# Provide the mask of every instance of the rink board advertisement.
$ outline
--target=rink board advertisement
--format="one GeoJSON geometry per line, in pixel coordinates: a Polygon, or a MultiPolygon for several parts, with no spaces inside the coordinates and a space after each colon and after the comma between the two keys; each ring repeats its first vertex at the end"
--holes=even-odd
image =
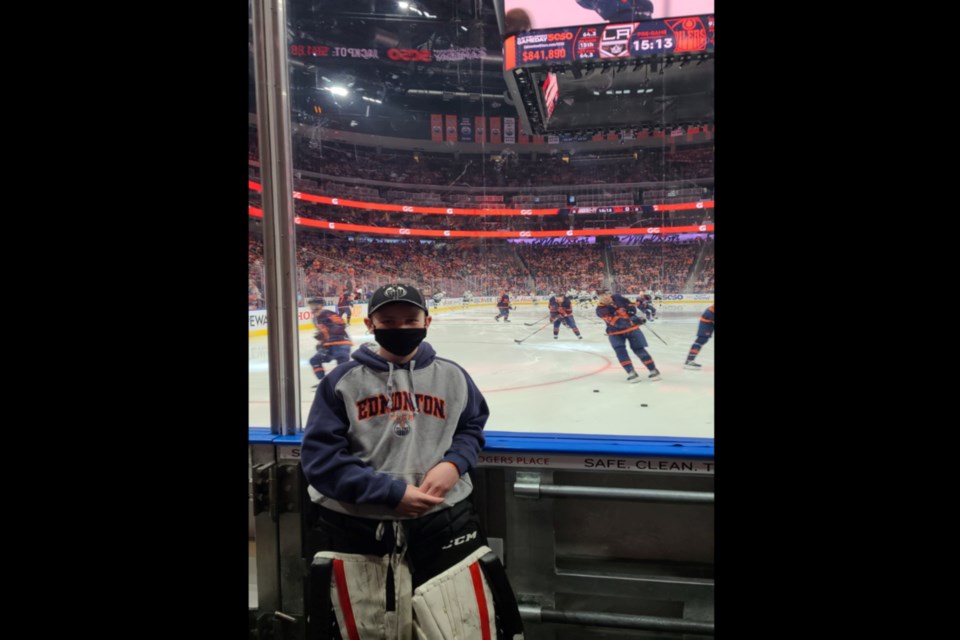
{"type": "Polygon", "coordinates": [[[663,294],[663,301],[667,302],[671,301],[678,302],[688,302],[692,301],[707,302],[714,303],[715,294],[711,293],[684,293],[682,294],[663,294]]]}
{"type": "MultiPolygon", "coordinates": [[[[506,467],[522,469],[550,469],[637,472],[711,476],[715,474],[715,462],[711,459],[682,459],[648,456],[624,457],[599,454],[579,455],[543,453],[532,450],[527,452],[512,452],[508,453],[492,452],[481,452],[478,459],[477,467],[506,467]]],[[[278,460],[300,460],[300,446],[277,446],[278,460]]]]}
{"type": "MultiPolygon", "coordinates": [[[[266,310],[248,310],[248,336],[258,336],[267,334],[268,320],[266,310]]],[[[298,326],[301,331],[313,329],[312,314],[309,308],[305,307],[298,307],[298,326]]],[[[359,319],[366,316],[366,304],[360,305],[352,305],[352,319],[351,324],[355,324],[360,321],[359,319]]],[[[337,306],[334,304],[326,304],[325,308],[335,311],[337,306]]]]}
{"type": "MultiPolygon", "coordinates": [[[[618,471],[713,476],[716,465],[713,460],[695,460],[679,458],[663,458],[652,456],[626,457],[599,454],[589,455],[576,455],[545,453],[541,451],[514,453],[481,453],[477,461],[477,467],[508,467],[516,469],[564,469],[582,471],[618,471]]],[[[277,446],[277,457],[281,460],[300,460],[300,446],[277,446]]]]}
{"type": "Polygon", "coordinates": [[[626,457],[603,455],[577,455],[545,453],[541,454],[527,453],[480,453],[478,460],[478,467],[502,467],[584,470],[667,473],[676,474],[714,475],[714,460],[694,460],[653,457],[626,457]]]}
{"type": "MultiPolygon", "coordinates": [[[[503,467],[523,469],[549,469],[636,472],[711,476],[715,474],[715,462],[711,459],[683,459],[652,456],[621,456],[598,454],[575,455],[538,452],[533,450],[524,452],[481,452],[478,459],[477,467],[503,467]]],[[[298,460],[300,456],[300,446],[278,446],[277,451],[279,460],[298,460]]]]}
{"type": "MultiPolygon", "coordinates": [[[[466,306],[460,298],[443,299],[440,306],[434,306],[432,300],[428,302],[431,308],[431,313],[455,311],[470,307],[489,305],[495,305],[497,298],[484,296],[474,298],[466,306]]],[[[248,336],[265,336],[267,332],[268,322],[266,310],[249,310],[248,315],[248,336]]],[[[298,326],[301,331],[313,330],[314,327],[310,310],[306,307],[299,307],[298,312],[298,326]]],[[[351,305],[351,325],[361,324],[366,315],[367,303],[351,305]]],[[[336,298],[326,298],[327,302],[324,308],[336,311],[336,298]]]]}
{"type": "MultiPolygon", "coordinates": [[[[653,301],[658,312],[668,314],[699,314],[708,306],[714,303],[714,293],[691,294],[663,294],[663,300],[653,301]]],[[[437,307],[430,301],[431,314],[461,311],[465,309],[487,306],[494,306],[499,298],[490,296],[479,296],[466,303],[460,297],[444,299],[437,307]]],[[[248,336],[263,336],[267,334],[267,310],[250,310],[248,314],[248,336]]],[[[538,296],[519,295],[511,297],[511,303],[517,305],[534,305],[545,304],[549,299],[548,295],[538,296]]],[[[310,309],[302,306],[298,311],[298,324],[301,331],[314,330],[310,309]]],[[[367,303],[351,305],[351,325],[360,324],[366,316],[367,303]]],[[[324,308],[336,310],[336,304],[327,304],[324,308]]],[[[633,302],[636,298],[636,294],[625,294],[633,302]]],[[[584,309],[577,307],[582,314],[584,309]]]]}

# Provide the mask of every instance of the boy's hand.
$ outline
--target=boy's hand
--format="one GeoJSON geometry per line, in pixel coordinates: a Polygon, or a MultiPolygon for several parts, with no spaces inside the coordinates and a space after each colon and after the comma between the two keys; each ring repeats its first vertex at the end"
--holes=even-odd
{"type": "Polygon", "coordinates": [[[443,497],[456,484],[460,477],[459,469],[453,463],[447,462],[441,462],[431,469],[426,475],[421,483],[419,489],[429,495],[434,496],[443,497]]]}
{"type": "Polygon", "coordinates": [[[430,495],[411,485],[407,485],[404,495],[400,502],[394,510],[397,515],[405,517],[416,517],[422,515],[434,506],[443,502],[443,498],[430,495]]]}

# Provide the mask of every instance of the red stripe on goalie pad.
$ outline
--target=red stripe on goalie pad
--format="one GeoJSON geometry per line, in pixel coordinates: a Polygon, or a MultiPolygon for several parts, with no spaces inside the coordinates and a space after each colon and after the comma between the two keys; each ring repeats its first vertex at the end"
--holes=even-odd
{"type": "Polygon", "coordinates": [[[334,562],[330,585],[330,599],[344,640],[412,640],[411,576],[408,565],[399,559],[390,557],[322,551],[316,554],[314,558],[327,558],[334,562]],[[386,608],[388,575],[393,570],[393,580],[395,608],[388,612],[386,608]]]}
{"type": "Polygon", "coordinates": [[[334,562],[334,572],[336,585],[339,598],[339,604],[343,614],[347,629],[349,640],[360,640],[360,639],[350,601],[349,591],[347,585],[343,560],[336,559],[334,562]]]}
{"type": "Polygon", "coordinates": [[[490,640],[491,635],[488,618],[487,604],[482,582],[480,566],[475,562],[469,566],[472,579],[479,612],[481,626],[482,640],[490,640]]]}
{"type": "Polygon", "coordinates": [[[490,586],[482,572],[477,561],[490,551],[489,547],[482,546],[442,573],[430,579],[414,591],[413,606],[415,637],[419,640],[492,640],[495,636],[495,606],[490,586]]]}

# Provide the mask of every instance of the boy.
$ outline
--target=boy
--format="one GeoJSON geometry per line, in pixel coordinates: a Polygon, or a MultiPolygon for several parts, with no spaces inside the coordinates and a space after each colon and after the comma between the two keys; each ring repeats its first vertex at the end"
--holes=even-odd
{"type": "MultiPolygon", "coordinates": [[[[506,585],[502,565],[490,566],[490,555],[477,515],[467,498],[474,489],[467,472],[474,467],[484,443],[483,428],[490,414],[485,399],[466,371],[454,362],[437,357],[431,345],[423,341],[432,320],[424,295],[412,285],[398,283],[382,286],[371,297],[365,323],[380,347],[365,344],[352,355],[352,361],[336,368],[322,380],[309,415],[301,449],[301,463],[309,485],[310,498],[318,505],[317,527],[328,551],[316,555],[314,563],[339,562],[343,576],[335,595],[337,623],[389,628],[388,637],[412,638],[411,610],[422,615],[436,607],[445,583],[468,579],[480,560],[484,572],[496,571],[506,585]],[[353,586],[373,591],[354,596],[347,571],[354,566],[365,577],[353,586]],[[340,601],[349,592],[350,607],[340,601]],[[367,606],[372,602],[384,602],[383,607],[367,606]]],[[[518,633],[522,628],[510,586],[491,592],[501,626],[518,633]]],[[[475,619],[464,624],[496,624],[484,604],[462,613],[475,619]]],[[[478,602],[489,589],[479,591],[478,602]]]]}

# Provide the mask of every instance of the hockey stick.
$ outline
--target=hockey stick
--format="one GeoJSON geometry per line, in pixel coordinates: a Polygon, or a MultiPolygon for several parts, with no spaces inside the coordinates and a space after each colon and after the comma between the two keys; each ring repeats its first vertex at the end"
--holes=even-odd
{"type": "MultiPolygon", "coordinates": [[[[655,331],[648,327],[646,327],[646,330],[648,330],[667,346],[670,346],[663,339],[663,338],[658,335],[655,331]]],[[[644,324],[648,324],[650,323],[646,323],[644,324]]]]}
{"type": "Polygon", "coordinates": [[[524,323],[525,326],[532,326],[549,318],[549,313],[548,315],[536,321],[527,323],[524,323]]]}
{"type": "Polygon", "coordinates": [[[515,339],[514,341],[518,344],[520,344],[548,326],[549,326],[553,323],[548,322],[522,339],[515,339]]]}

